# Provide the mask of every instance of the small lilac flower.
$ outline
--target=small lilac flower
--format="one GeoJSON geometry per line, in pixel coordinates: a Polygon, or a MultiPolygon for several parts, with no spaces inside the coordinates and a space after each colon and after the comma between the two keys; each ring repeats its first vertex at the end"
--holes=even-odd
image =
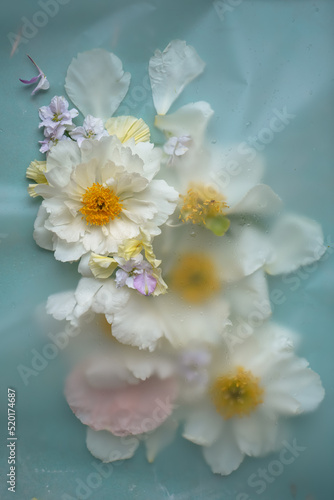
{"type": "Polygon", "coordinates": [[[86,139],[93,139],[100,140],[104,136],[108,136],[108,133],[103,126],[103,122],[100,118],[96,118],[91,115],[87,115],[84,121],[82,126],[77,127],[70,132],[70,136],[77,141],[79,147],[81,147],[82,142],[86,139]]]}
{"type": "Polygon", "coordinates": [[[141,253],[137,258],[126,261],[122,258],[116,256],[115,259],[119,264],[119,268],[116,272],[115,279],[117,288],[127,285],[130,288],[135,289],[144,295],[149,295],[153,293],[157,284],[157,279],[152,275],[153,267],[146,261],[144,261],[141,253]]]}
{"type": "Polygon", "coordinates": [[[39,151],[43,153],[48,153],[52,147],[62,140],[70,140],[69,138],[64,135],[65,128],[63,127],[57,127],[52,135],[47,134],[45,129],[45,135],[46,139],[38,142],[42,145],[39,151]]]}
{"type": "Polygon", "coordinates": [[[164,144],[163,149],[166,154],[170,156],[169,162],[167,163],[172,163],[175,157],[183,156],[189,149],[188,145],[189,146],[192,140],[189,135],[185,135],[179,137],[173,136],[164,144]]]}
{"type": "Polygon", "coordinates": [[[69,105],[68,101],[62,96],[53,97],[49,106],[44,106],[39,109],[39,116],[41,120],[39,127],[44,126],[47,135],[51,136],[54,130],[60,126],[64,127],[67,129],[72,126],[72,119],[78,115],[78,111],[74,108],[70,110],[68,109],[69,105]]]}
{"type": "Polygon", "coordinates": [[[35,83],[40,79],[40,80],[35,88],[32,92],[31,95],[33,95],[40,90],[45,90],[49,89],[50,85],[47,79],[47,78],[43,72],[29,55],[27,55],[27,56],[37,69],[39,73],[38,76],[34,77],[30,80],[28,80],[18,79],[23,83],[29,85],[35,83]]]}

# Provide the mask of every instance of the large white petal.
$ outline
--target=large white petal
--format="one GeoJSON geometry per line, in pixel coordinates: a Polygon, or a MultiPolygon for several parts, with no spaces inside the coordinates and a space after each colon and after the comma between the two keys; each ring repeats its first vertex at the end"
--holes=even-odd
{"type": "Polygon", "coordinates": [[[86,444],[89,451],[97,458],[106,463],[124,459],[128,459],[133,456],[140,443],[138,439],[134,437],[118,437],[107,431],[95,431],[89,428],[87,430],[86,444]]]}
{"type": "Polygon", "coordinates": [[[174,212],[177,203],[179,199],[179,194],[173,187],[168,185],[164,180],[153,180],[145,192],[145,195],[147,199],[155,204],[156,208],[156,213],[152,220],[147,221],[145,227],[153,236],[161,233],[159,226],[166,222],[168,216],[174,212]]]}
{"type": "Polygon", "coordinates": [[[218,473],[222,475],[228,475],[239,467],[244,458],[244,454],[240,449],[236,441],[230,425],[225,424],[226,429],[223,435],[215,443],[208,447],[203,447],[204,458],[211,468],[214,473],[218,473]]]}
{"type": "Polygon", "coordinates": [[[262,409],[242,418],[233,418],[233,424],[236,440],[241,451],[247,455],[254,456],[260,456],[275,450],[277,447],[277,420],[265,412],[262,407],[262,409]]]}
{"type": "Polygon", "coordinates": [[[295,271],[298,267],[308,265],[319,259],[325,253],[325,247],[323,244],[323,234],[320,225],[316,222],[307,218],[290,214],[288,214],[279,218],[270,235],[270,241],[272,246],[273,252],[271,259],[266,263],[266,271],[270,274],[274,275],[283,273],[287,274],[295,271]]]}
{"type": "Polygon", "coordinates": [[[279,397],[289,396],[295,400],[298,406],[294,408],[291,404],[291,414],[312,411],[317,408],[324,397],[324,392],[319,375],[310,369],[307,360],[291,355],[280,362],[273,365],[267,387],[267,391],[271,397],[267,404],[271,403],[271,408],[276,407],[276,412],[286,414],[289,409],[282,406],[281,408],[272,396],[276,394],[279,397]]]}
{"type": "Polygon", "coordinates": [[[52,315],[55,319],[60,320],[67,319],[73,312],[76,302],[74,291],[66,291],[68,292],[63,292],[49,296],[47,301],[46,310],[47,313],[52,315]]]}
{"type": "Polygon", "coordinates": [[[170,444],[173,440],[175,436],[178,425],[177,421],[170,418],[154,431],[148,435],[145,439],[146,455],[148,462],[152,463],[159,452],[170,444]]]}
{"type": "Polygon", "coordinates": [[[226,199],[227,204],[231,211],[234,206],[238,204],[254,186],[260,183],[264,168],[263,158],[258,155],[253,160],[239,152],[237,146],[232,146],[228,149],[222,150],[218,148],[213,150],[213,154],[212,158],[213,168],[211,175],[212,180],[217,184],[218,189],[222,192],[226,199]]]}
{"type": "Polygon", "coordinates": [[[203,72],[205,64],[198,55],[193,47],[187,46],[186,42],[179,40],[173,40],[165,49],[163,52],[156,50],[154,56],[150,59],[149,66],[149,74],[151,83],[154,105],[158,114],[163,114],[167,113],[170,107],[184,89],[186,85],[203,72]]]}
{"type": "Polygon", "coordinates": [[[131,75],[128,73],[124,73],[121,61],[117,56],[102,49],[95,49],[84,53],[78,54],[77,58],[73,59],[67,71],[65,87],[67,93],[71,100],[80,110],[84,116],[89,114],[104,120],[108,119],[116,110],[125,96],[129,87],[131,75]]]}
{"type": "Polygon", "coordinates": [[[199,445],[210,446],[216,441],[220,434],[224,425],[223,418],[217,413],[209,402],[203,402],[201,407],[192,409],[187,416],[184,427],[183,437],[199,445]]]}
{"type": "Polygon", "coordinates": [[[247,213],[261,216],[277,215],[282,205],[282,201],[268,185],[260,184],[255,186],[247,192],[243,199],[237,204],[232,206],[228,211],[228,213],[247,213]]]}
{"type": "Polygon", "coordinates": [[[271,312],[269,294],[267,282],[263,270],[259,268],[259,270],[236,283],[229,286],[226,290],[226,296],[230,304],[232,313],[244,319],[254,326],[258,326],[262,324],[267,317],[270,316],[271,312]]]}
{"type": "Polygon", "coordinates": [[[155,126],[166,133],[171,134],[177,137],[189,135],[196,144],[201,142],[209,121],[214,113],[210,105],[204,101],[191,103],[181,107],[174,113],[167,115],[157,115],[155,121],[155,126]]]}
{"type": "Polygon", "coordinates": [[[37,244],[42,248],[48,250],[54,250],[54,238],[53,233],[45,228],[45,222],[48,218],[48,214],[44,206],[41,205],[38,212],[34,225],[34,229],[33,236],[37,244]]]}
{"type": "MultiPolygon", "coordinates": [[[[135,292],[130,292],[128,301],[125,307],[110,316],[110,322],[112,322],[113,334],[121,343],[128,344],[152,351],[155,349],[157,342],[164,334],[165,328],[159,311],[152,302],[152,297],[144,297],[135,292]],[[136,321],[132,320],[136,317],[136,321]]],[[[155,301],[160,299],[160,297],[155,297],[155,301]]]]}
{"type": "Polygon", "coordinates": [[[52,148],[47,158],[47,171],[44,173],[50,185],[60,188],[65,187],[69,182],[71,174],[76,166],[81,160],[81,156],[80,149],[75,141],[61,141],[52,148]]]}
{"type": "Polygon", "coordinates": [[[73,245],[72,243],[68,243],[64,240],[57,238],[55,241],[55,251],[54,255],[56,259],[62,262],[72,262],[76,261],[81,258],[82,255],[86,253],[86,251],[82,244],[78,242],[73,245]]]}

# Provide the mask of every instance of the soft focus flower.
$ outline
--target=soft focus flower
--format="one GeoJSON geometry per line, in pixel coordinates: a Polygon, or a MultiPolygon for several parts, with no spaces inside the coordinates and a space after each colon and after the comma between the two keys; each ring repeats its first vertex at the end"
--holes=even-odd
{"type": "Polygon", "coordinates": [[[53,97],[49,106],[44,106],[39,109],[39,116],[41,120],[39,127],[45,126],[45,130],[44,132],[46,136],[60,134],[60,130],[63,132],[67,129],[72,126],[72,119],[78,115],[78,111],[74,108],[69,111],[69,104],[67,100],[62,96],[53,97]]]}
{"type": "Polygon", "coordinates": [[[34,189],[45,198],[36,220],[35,238],[38,244],[44,248],[50,249],[48,233],[52,233],[52,245],[56,259],[63,261],[73,261],[90,251],[103,255],[116,253],[119,247],[125,240],[139,235],[141,228],[153,236],[160,233],[159,227],[174,210],[178,196],[176,191],[163,180],[151,180],[159,169],[160,151],[155,149],[152,144],[143,142],[135,144],[133,140],[123,146],[116,137],[104,137],[99,141],[85,140],[80,149],[74,141],[63,141],[53,148],[48,157],[45,175],[49,185],[39,185],[34,189]]]}
{"type": "Polygon", "coordinates": [[[164,144],[163,149],[165,153],[169,156],[168,164],[172,164],[175,157],[179,157],[184,155],[189,149],[188,145],[189,146],[191,142],[191,137],[187,135],[178,137],[173,136],[164,144]]]}
{"type": "Polygon", "coordinates": [[[32,79],[28,80],[18,79],[23,83],[29,85],[35,83],[39,80],[38,84],[37,85],[32,92],[31,95],[33,95],[40,90],[45,90],[49,89],[50,85],[47,79],[47,78],[43,72],[29,55],[27,55],[27,56],[34,65],[38,71],[39,72],[38,76],[32,78],[32,79]]]}
{"type": "MultiPolygon", "coordinates": [[[[57,295],[49,298],[48,307],[49,312],[57,317],[76,323],[79,317],[89,310],[105,314],[112,327],[113,334],[120,342],[137,346],[142,349],[154,350],[165,338],[177,349],[195,342],[216,343],[222,342],[224,330],[229,323],[229,316],[231,312],[246,320],[254,308],[254,303],[269,303],[267,286],[262,269],[257,269],[255,264],[251,267],[246,263],[238,261],[239,254],[234,251],[237,246],[236,240],[233,245],[228,237],[221,240],[199,227],[194,231],[187,226],[173,229],[164,227],[162,235],[154,239],[157,255],[162,258],[163,278],[168,286],[168,293],[152,297],[145,297],[130,289],[116,287],[113,279],[97,280],[86,278],[81,280],[71,299],[67,298],[66,311],[62,305],[65,299],[57,295]],[[249,268],[252,273],[244,274],[249,268]],[[217,239],[220,244],[215,246],[217,239]]],[[[264,319],[270,313],[270,306],[263,315],[264,319]]]]}
{"type": "Polygon", "coordinates": [[[93,139],[100,140],[103,136],[108,136],[108,132],[104,128],[102,120],[98,118],[94,118],[92,115],[87,115],[83,122],[83,126],[75,127],[70,133],[71,138],[77,141],[79,148],[82,143],[85,139],[93,139]]]}
{"type": "Polygon", "coordinates": [[[308,368],[308,362],[294,355],[292,343],[285,330],[274,324],[266,324],[235,349],[232,355],[217,349],[208,368],[208,381],[203,395],[190,405],[186,416],[183,437],[202,446],[205,459],[215,473],[226,475],[238,468],[245,456],[260,456],[278,449],[281,445],[281,428],[278,424],[280,417],[292,416],[315,410],[324,397],[324,393],[319,376],[308,368]]]}
{"type": "Polygon", "coordinates": [[[90,339],[81,339],[85,346],[85,350],[89,352],[87,340],[98,345],[86,360],[76,365],[66,381],[65,394],[69,406],[82,423],[88,426],[87,433],[87,445],[92,454],[105,462],[131,457],[141,440],[145,441],[148,461],[153,461],[156,454],[166,443],[166,436],[170,441],[174,436],[177,424],[171,418],[178,392],[178,381],[174,373],[173,359],[163,353],[148,354],[132,348],[122,346],[100,331],[104,325],[100,323],[93,326],[83,326],[85,336],[90,328],[90,339]]]}

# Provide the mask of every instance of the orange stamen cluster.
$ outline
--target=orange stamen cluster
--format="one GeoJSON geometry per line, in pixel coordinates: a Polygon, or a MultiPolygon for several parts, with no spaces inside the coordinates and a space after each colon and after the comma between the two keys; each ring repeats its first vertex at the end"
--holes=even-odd
{"type": "Polygon", "coordinates": [[[114,191],[98,183],[94,183],[91,187],[87,188],[82,198],[82,207],[79,211],[85,216],[87,224],[89,224],[101,226],[106,224],[111,220],[112,220],[120,214],[122,210],[122,203],[120,203],[119,198],[114,192],[114,191]]]}

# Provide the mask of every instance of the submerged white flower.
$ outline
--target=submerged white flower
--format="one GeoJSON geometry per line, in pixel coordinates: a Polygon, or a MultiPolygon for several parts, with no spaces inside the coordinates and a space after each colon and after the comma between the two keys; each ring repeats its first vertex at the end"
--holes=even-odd
{"type": "MultiPolygon", "coordinates": [[[[176,348],[187,346],[193,342],[218,343],[222,341],[225,327],[229,324],[229,314],[233,313],[246,320],[254,307],[254,302],[269,303],[267,286],[262,269],[257,270],[254,265],[249,276],[245,272],[249,267],[239,260],[239,256],[229,238],[224,238],[221,245],[215,247],[215,237],[201,228],[196,228],[196,232],[183,227],[174,230],[165,227],[162,235],[154,239],[158,257],[162,258],[163,278],[168,286],[167,294],[148,297],[141,295],[136,291],[123,287],[118,289],[113,279],[97,280],[85,278],[80,281],[77,290],[65,299],[60,295],[49,298],[49,312],[60,319],[66,318],[74,323],[89,310],[105,314],[107,319],[112,325],[112,333],[120,342],[136,346],[142,349],[153,350],[167,339],[176,348]],[[62,307],[66,302],[66,310],[62,307]]],[[[266,314],[270,314],[270,308],[266,314]]]]}
{"type": "Polygon", "coordinates": [[[176,191],[163,180],[151,180],[159,169],[160,153],[149,143],[136,143],[132,140],[123,145],[114,137],[103,137],[100,141],[86,140],[80,149],[74,141],[63,141],[53,148],[48,158],[45,176],[49,185],[41,184],[34,189],[36,193],[42,195],[44,199],[36,220],[34,236],[38,244],[44,248],[50,249],[50,232],[52,237],[52,248],[55,252],[56,259],[63,261],[73,261],[90,251],[103,255],[117,252],[119,246],[127,239],[136,237],[142,228],[152,236],[161,233],[159,228],[174,210],[178,196],[176,191]]]}
{"type": "Polygon", "coordinates": [[[93,455],[103,461],[108,462],[131,457],[141,441],[145,441],[147,458],[151,463],[159,451],[167,444],[166,439],[171,440],[174,436],[177,424],[171,417],[179,390],[179,382],[175,370],[175,361],[169,353],[157,352],[151,354],[117,343],[111,336],[104,318],[98,316],[94,322],[81,322],[80,327],[80,345],[75,347],[75,352],[68,352],[75,366],[66,380],[65,396],[70,407],[79,420],[87,426],[87,446],[93,455]],[[74,361],[79,358],[79,362],[74,361]]]}
{"type": "Polygon", "coordinates": [[[267,324],[246,340],[234,351],[232,357],[219,348],[213,355],[212,361],[208,369],[208,382],[201,398],[188,407],[183,436],[187,439],[203,447],[204,458],[210,466],[213,472],[226,475],[238,468],[245,456],[260,456],[278,449],[281,445],[281,428],[278,424],[280,417],[293,416],[316,409],[324,397],[324,393],[319,376],[308,368],[308,362],[304,359],[294,356],[293,345],[285,330],[273,324],[267,324]]]}

